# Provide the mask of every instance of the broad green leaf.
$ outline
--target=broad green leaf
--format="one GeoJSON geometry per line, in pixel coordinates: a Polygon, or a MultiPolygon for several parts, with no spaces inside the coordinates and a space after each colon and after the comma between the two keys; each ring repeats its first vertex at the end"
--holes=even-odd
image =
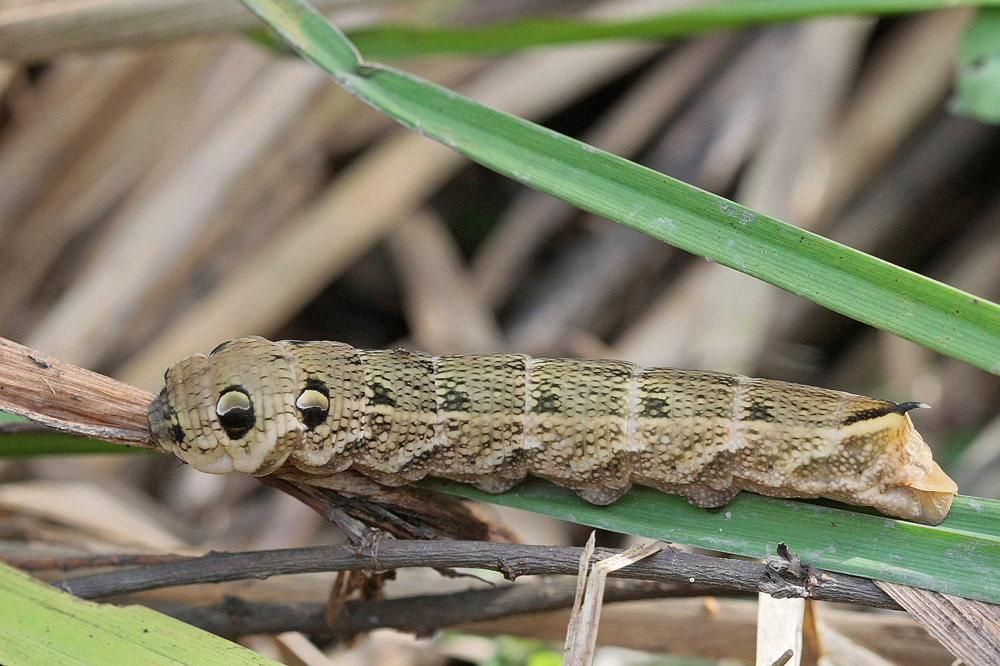
{"type": "Polygon", "coordinates": [[[277,663],[229,641],[147,608],[136,606],[121,607],[84,601],[50,586],[10,566],[0,563],[0,664],[24,666],[79,666],[85,664],[118,664],[160,666],[263,666],[277,663]]]}
{"type": "Polygon", "coordinates": [[[572,492],[534,478],[501,495],[491,495],[462,484],[437,479],[421,481],[420,486],[490,503],[520,508],[603,529],[696,546],[739,555],[757,557],[774,554],[780,541],[809,564],[828,570],[894,582],[1000,604],[1000,501],[958,496],[948,517],[941,525],[932,527],[827,505],[741,493],[717,514],[691,505],[681,498],[638,486],[609,507],[597,507],[582,500],[572,492]]]}
{"type": "Polygon", "coordinates": [[[1000,6],[1000,0],[731,0],[719,2],[704,3],[629,20],[604,20],[556,17],[538,17],[480,26],[454,27],[398,25],[382,25],[348,32],[350,38],[365,56],[385,57],[428,53],[463,52],[486,52],[594,40],[623,39],[659,39],[684,36],[714,30],[834,15],[880,15],[953,8],[965,6],[978,7],[1000,6]]]}
{"type": "Polygon", "coordinates": [[[959,47],[957,62],[956,94],[951,101],[951,110],[956,113],[973,116],[987,122],[995,123],[1000,122],[1000,9],[982,9],[975,20],[966,30],[959,47]]]}

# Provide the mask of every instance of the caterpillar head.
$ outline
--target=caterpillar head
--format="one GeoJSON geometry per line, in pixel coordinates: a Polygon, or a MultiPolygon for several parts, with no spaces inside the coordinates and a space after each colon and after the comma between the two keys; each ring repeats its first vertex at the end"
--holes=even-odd
{"type": "Polygon", "coordinates": [[[304,428],[300,415],[303,409],[295,404],[296,394],[292,369],[281,346],[262,338],[248,337],[222,344],[209,355],[197,354],[181,361],[166,371],[164,388],[149,407],[148,422],[152,440],[162,448],[173,453],[200,471],[221,474],[236,470],[260,476],[270,473],[282,465],[299,439],[304,428]]]}

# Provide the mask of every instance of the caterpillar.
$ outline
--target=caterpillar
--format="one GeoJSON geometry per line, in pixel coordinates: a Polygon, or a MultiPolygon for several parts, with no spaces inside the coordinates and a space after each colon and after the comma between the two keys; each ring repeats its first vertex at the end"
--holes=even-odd
{"type": "Polygon", "coordinates": [[[720,508],[742,490],[778,497],[821,497],[874,508],[886,514],[933,525],[944,520],[958,487],[938,466],[906,412],[922,404],[893,402],[831,390],[727,373],[659,368],[643,369],[625,361],[533,358],[516,354],[434,356],[405,350],[367,351],[336,342],[271,341],[245,336],[183,360],[166,370],[164,388],[149,407],[148,422],[152,440],[200,471],[214,473],[239,471],[258,476],[269,474],[288,462],[308,474],[333,475],[352,467],[383,485],[398,486],[430,475],[466,482],[492,494],[506,491],[530,473],[571,489],[588,502],[605,506],[615,501],[635,483],[678,495],[699,507],[720,508]]]}

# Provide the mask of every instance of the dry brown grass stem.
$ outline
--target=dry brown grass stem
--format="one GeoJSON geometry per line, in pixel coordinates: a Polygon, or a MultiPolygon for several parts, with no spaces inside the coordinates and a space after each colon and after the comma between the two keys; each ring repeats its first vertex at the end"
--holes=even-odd
{"type": "MultiPolygon", "coordinates": [[[[138,2],[131,0],[61,0],[48,2],[14,3],[0,9],[0,57],[16,62],[31,62],[48,59],[64,53],[152,43],[237,30],[260,25],[260,20],[239,4],[222,0],[145,0],[138,2]]],[[[319,0],[313,3],[323,12],[359,6],[358,0],[319,0]]]]}
{"type": "Polygon", "coordinates": [[[0,409],[62,431],[121,444],[153,449],[157,448],[150,439],[146,419],[148,405],[155,398],[153,394],[94,372],[67,363],[0,337],[0,409]]]}

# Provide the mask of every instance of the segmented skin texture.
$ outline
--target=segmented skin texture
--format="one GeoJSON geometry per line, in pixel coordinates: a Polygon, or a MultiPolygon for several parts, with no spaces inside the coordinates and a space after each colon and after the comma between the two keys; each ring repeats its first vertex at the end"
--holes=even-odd
{"type": "Polygon", "coordinates": [[[604,505],[617,500],[634,482],[677,494],[700,507],[722,507],[741,490],[782,497],[823,497],[877,508],[884,513],[934,525],[945,518],[958,487],[940,470],[906,412],[918,403],[901,404],[824,389],[725,373],[638,367],[627,362],[532,358],[516,354],[435,356],[403,350],[364,351],[336,342],[271,341],[251,336],[220,345],[211,355],[195,354],[167,370],[164,389],[148,410],[153,441],[203,472],[269,474],[287,462],[307,473],[327,476],[353,467],[384,485],[402,485],[430,475],[458,480],[492,493],[504,492],[530,473],[572,489],[589,502],[604,505]]]}

